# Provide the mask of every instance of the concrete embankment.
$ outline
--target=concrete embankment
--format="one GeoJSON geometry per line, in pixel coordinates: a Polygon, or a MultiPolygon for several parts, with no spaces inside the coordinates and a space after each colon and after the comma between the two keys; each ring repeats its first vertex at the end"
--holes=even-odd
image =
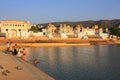
{"type": "Polygon", "coordinates": [[[6,54],[0,51],[0,80],[54,80],[53,78],[49,76],[39,69],[30,63],[23,60],[22,59],[12,55],[8,54],[6,54]]]}

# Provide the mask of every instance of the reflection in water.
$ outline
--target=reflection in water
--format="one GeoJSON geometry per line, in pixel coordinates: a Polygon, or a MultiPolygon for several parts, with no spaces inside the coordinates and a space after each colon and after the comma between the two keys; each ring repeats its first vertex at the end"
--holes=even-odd
{"type": "Polygon", "coordinates": [[[57,80],[120,80],[120,62],[119,64],[120,58],[120,53],[119,55],[120,49],[120,45],[102,45],[98,46],[92,45],[94,46],[89,46],[71,47],[56,47],[34,48],[29,48],[27,49],[28,53],[27,56],[27,60],[32,62],[36,57],[40,62],[37,66],[42,70],[47,73],[51,76],[55,78],[57,80]]]}

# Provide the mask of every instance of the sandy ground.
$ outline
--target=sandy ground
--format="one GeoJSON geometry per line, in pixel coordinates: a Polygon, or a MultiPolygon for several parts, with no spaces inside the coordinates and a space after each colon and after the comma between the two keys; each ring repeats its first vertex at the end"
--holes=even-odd
{"type": "Polygon", "coordinates": [[[0,52],[0,80],[55,80],[40,70],[30,63],[27,62],[23,60],[22,59],[12,55],[3,53],[4,52],[0,52]],[[7,70],[11,73],[7,73],[7,75],[2,74],[3,71],[6,71],[7,70]],[[19,66],[22,70],[19,70],[15,67],[19,66]],[[2,65],[3,69],[1,67],[2,65]]]}
{"type": "Polygon", "coordinates": [[[72,44],[60,43],[16,43],[20,46],[27,47],[57,47],[70,46],[86,46],[91,44],[89,43],[79,43],[81,44],[77,43],[72,44]]]}

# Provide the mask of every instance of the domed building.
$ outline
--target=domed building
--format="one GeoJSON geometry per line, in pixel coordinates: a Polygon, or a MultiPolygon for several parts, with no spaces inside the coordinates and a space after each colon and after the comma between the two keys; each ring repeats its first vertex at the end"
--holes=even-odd
{"type": "Polygon", "coordinates": [[[29,21],[25,21],[13,20],[3,20],[1,21],[0,22],[0,33],[4,33],[6,38],[23,38],[27,36],[28,34],[28,32],[31,26],[29,21]]]}

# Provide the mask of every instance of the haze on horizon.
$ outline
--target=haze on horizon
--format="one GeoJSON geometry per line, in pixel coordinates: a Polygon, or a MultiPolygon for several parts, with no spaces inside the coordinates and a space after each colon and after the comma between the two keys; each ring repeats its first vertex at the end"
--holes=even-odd
{"type": "Polygon", "coordinates": [[[35,24],[40,23],[55,22],[72,21],[79,21],[92,20],[109,19],[120,19],[120,0],[1,0],[0,3],[0,20],[26,20],[30,21],[30,22],[35,24]]]}

